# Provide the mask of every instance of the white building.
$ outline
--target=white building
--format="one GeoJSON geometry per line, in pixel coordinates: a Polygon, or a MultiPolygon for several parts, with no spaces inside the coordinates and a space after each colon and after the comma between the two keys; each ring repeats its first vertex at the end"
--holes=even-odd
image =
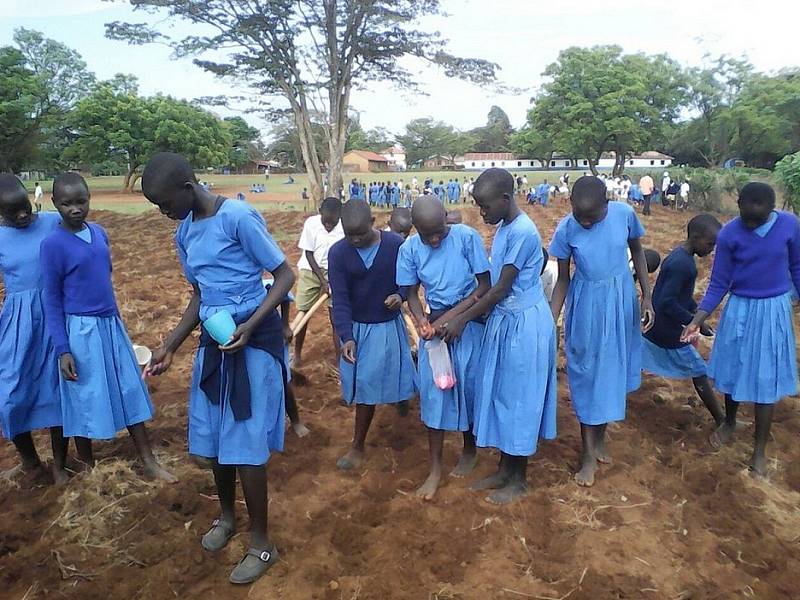
{"type": "Polygon", "coordinates": [[[389,166],[389,170],[394,171],[403,171],[407,170],[406,155],[404,148],[398,145],[383,149],[379,153],[380,155],[387,159],[389,166]]]}
{"type": "MultiPolygon", "coordinates": [[[[544,166],[540,160],[517,156],[512,153],[467,153],[464,157],[457,160],[457,165],[467,170],[482,170],[494,167],[503,168],[509,170],[536,170],[549,169],[562,170],[566,169],[579,170],[589,170],[589,163],[588,159],[577,159],[558,154],[552,155],[549,165],[544,166]]],[[[626,168],[669,167],[672,163],[673,157],[654,151],[648,151],[641,154],[631,156],[625,163],[626,168]]],[[[613,169],[615,162],[614,152],[602,155],[597,166],[601,169],[613,169]]]]}

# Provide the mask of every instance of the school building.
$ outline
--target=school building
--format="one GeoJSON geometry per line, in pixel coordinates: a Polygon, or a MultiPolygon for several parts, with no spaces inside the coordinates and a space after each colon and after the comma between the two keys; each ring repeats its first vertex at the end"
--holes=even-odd
{"type": "Polygon", "coordinates": [[[389,161],[383,156],[375,152],[364,150],[352,150],[344,155],[343,160],[343,167],[344,171],[353,173],[354,172],[362,173],[373,172],[384,172],[389,170],[389,161]]]}
{"type": "MultiPolygon", "coordinates": [[[[585,159],[578,159],[557,153],[552,156],[548,164],[543,164],[541,160],[516,155],[508,152],[494,152],[492,153],[468,153],[456,160],[456,164],[466,170],[482,170],[493,167],[503,168],[509,170],[563,170],[567,169],[578,170],[589,168],[589,161],[585,159]]],[[[667,167],[672,164],[673,157],[656,151],[647,151],[640,154],[630,156],[625,162],[626,167],[634,168],[667,167]]],[[[597,166],[601,169],[610,169],[614,167],[616,155],[612,152],[602,154],[597,166]]]]}
{"type": "Polygon", "coordinates": [[[382,150],[378,153],[388,161],[389,170],[396,171],[404,171],[407,169],[406,154],[404,148],[398,145],[393,146],[382,150]]]}

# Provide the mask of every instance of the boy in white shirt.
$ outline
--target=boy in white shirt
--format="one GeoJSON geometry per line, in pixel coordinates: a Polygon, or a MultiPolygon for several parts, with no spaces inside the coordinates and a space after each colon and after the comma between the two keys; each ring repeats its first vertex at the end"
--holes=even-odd
{"type": "Polygon", "coordinates": [[[35,184],[34,201],[35,209],[37,213],[42,212],[42,204],[43,190],[38,181],[35,184]]]}
{"type": "MultiPolygon", "coordinates": [[[[328,253],[332,245],[345,237],[340,220],[342,202],[336,197],[327,197],[320,206],[319,215],[310,216],[305,222],[298,245],[302,253],[298,266],[299,272],[297,285],[296,304],[298,312],[308,312],[323,294],[331,295],[327,277],[328,253]]],[[[297,333],[295,337],[295,353],[293,365],[296,369],[302,366],[302,351],[307,327],[297,333]]],[[[335,354],[340,352],[331,321],[331,328],[335,354]]],[[[330,302],[327,310],[331,319],[330,302]]]]}
{"type": "Polygon", "coordinates": [[[688,208],[688,201],[690,190],[690,186],[688,180],[684,180],[680,187],[680,197],[679,204],[678,208],[684,210],[688,208]]]}

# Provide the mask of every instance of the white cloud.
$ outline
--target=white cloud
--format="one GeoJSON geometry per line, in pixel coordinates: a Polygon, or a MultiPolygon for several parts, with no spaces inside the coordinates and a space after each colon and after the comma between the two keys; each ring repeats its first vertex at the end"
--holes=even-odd
{"type": "Polygon", "coordinates": [[[37,18],[84,14],[96,12],[112,8],[115,3],[101,0],[0,0],[3,14],[5,18],[37,18]]]}

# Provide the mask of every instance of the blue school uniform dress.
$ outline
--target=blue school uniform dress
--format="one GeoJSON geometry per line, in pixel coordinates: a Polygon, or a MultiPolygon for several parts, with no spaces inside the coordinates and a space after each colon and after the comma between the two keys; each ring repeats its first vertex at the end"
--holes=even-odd
{"type": "Polygon", "coordinates": [[[342,342],[354,341],[356,345],[356,364],[351,364],[340,358],[340,375],[343,398],[347,404],[362,404],[371,405],[395,403],[410,399],[416,392],[416,373],[411,354],[405,323],[401,311],[390,311],[384,305],[385,299],[392,294],[401,293],[396,284],[396,263],[399,249],[404,240],[396,233],[381,231],[379,243],[367,249],[356,248],[343,239],[332,246],[329,255],[329,280],[333,295],[333,318],[335,330],[342,342]]]}
{"type": "Polygon", "coordinates": [[[0,267],[5,289],[5,297],[0,314],[0,424],[3,436],[10,439],[20,434],[43,428],[60,426],[62,422],[57,359],[51,339],[46,331],[42,298],[43,285],[39,259],[40,243],[58,226],[60,219],[58,213],[44,212],[38,215],[29,226],[21,229],[9,226],[0,226],[0,267]]]}
{"type": "Polygon", "coordinates": [[[629,240],[642,237],[645,231],[631,207],[624,203],[608,202],[608,212],[603,220],[586,229],[570,214],[559,223],[549,249],[551,256],[560,259],[573,258],[575,271],[570,284],[565,306],[565,340],[569,386],[573,405],[580,423],[587,425],[598,425],[625,419],[626,394],[639,388],[641,380],[641,350],[642,342],[639,303],[628,265],[627,251],[629,240]]]}
{"type": "MultiPolygon", "coordinates": [[[[431,322],[475,292],[477,285],[476,275],[489,272],[490,266],[480,235],[467,225],[451,225],[439,248],[425,245],[418,234],[409,237],[400,248],[397,264],[397,284],[402,287],[420,284],[424,287],[426,300],[431,310],[430,318],[431,322]]],[[[428,428],[452,431],[469,431],[473,423],[476,375],[482,369],[478,363],[484,324],[479,321],[472,321],[466,325],[461,338],[448,345],[457,385],[447,390],[441,390],[435,384],[424,340],[420,342],[418,353],[418,366],[422,420],[428,428]]]]}
{"type": "MultiPolygon", "coordinates": [[[[189,407],[189,454],[216,459],[222,465],[262,465],[268,461],[271,451],[282,451],[284,442],[284,377],[282,328],[276,311],[264,320],[275,327],[271,334],[272,347],[257,347],[253,342],[233,355],[222,354],[221,373],[218,384],[211,387],[204,385],[204,374],[207,370],[206,361],[213,359],[217,343],[201,344],[196,353],[191,384],[189,407]],[[245,384],[241,382],[235,361],[243,359],[246,370],[245,384]]],[[[200,320],[204,321],[220,311],[227,310],[238,325],[251,317],[267,296],[261,277],[264,271],[272,272],[285,262],[285,257],[267,231],[263,217],[248,203],[227,199],[219,207],[214,216],[194,221],[191,214],[180,223],[176,235],[176,246],[187,280],[200,289],[200,320]]]]}
{"type": "Polygon", "coordinates": [[[708,374],[720,392],[731,395],[734,401],[772,404],[786,396],[796,394],[798,389],[796,349],[791,303],[791,285],[800,286],[800,225],[795,215],[774,211],[767,222],[754,230],[748,230],[737,216],[719,232],[709,287],[698,308],[711,314],[726,294],[730,294],[720,320],[709,363],[708,374]]]}
{"type": "Polygon", "coordinates": [[[655,324],[643,337],[642,356],[642,367],[644,371],[665,377],[679,379],[699,377],[707,375],[707,365],[696,349],[691,344],[680,341],[680,337],[685,326],[691,322],[697,307],[693,297],[697,272],[696,264],[693,257],[683,246],[679,246],[662,262],[657,280],[653,291],[653,305],[655,313],[655,324]]]}
{"type": "Polygon", "coordinates": [[[491,249],[491,283],[497,284],[504,266],[512,265],[520,270],[507,297],[495,306],[487,321],[479,362],[482,372],[476,384],[477,390],[474,431],[478,447],[494,447],[513,456],[530,456],[536,452],[539,439],[554,439],[556,435],[557,392],[555,327],[540,277],[543,259],[541,240],[537,227],[526,214],[522,213],[509,223],[502,223],[497,229],[491,249]]]}
{"type": "Polygon", "coordinates": [[[58,226],[41,244],[40,260],[44,283],[45,320],[58,357],[71,352],[76,365],[78,381],[68,381],[61,376],[60,385],[64,437],[78,436],[93,439],[111,439],[123,428],[149,420],[155,412],[134,354],[131,342],[119,315],[111,279],[112,265],[108,238],[104,229],[95,223],[88,223],[78,235],[58,226]]]}

